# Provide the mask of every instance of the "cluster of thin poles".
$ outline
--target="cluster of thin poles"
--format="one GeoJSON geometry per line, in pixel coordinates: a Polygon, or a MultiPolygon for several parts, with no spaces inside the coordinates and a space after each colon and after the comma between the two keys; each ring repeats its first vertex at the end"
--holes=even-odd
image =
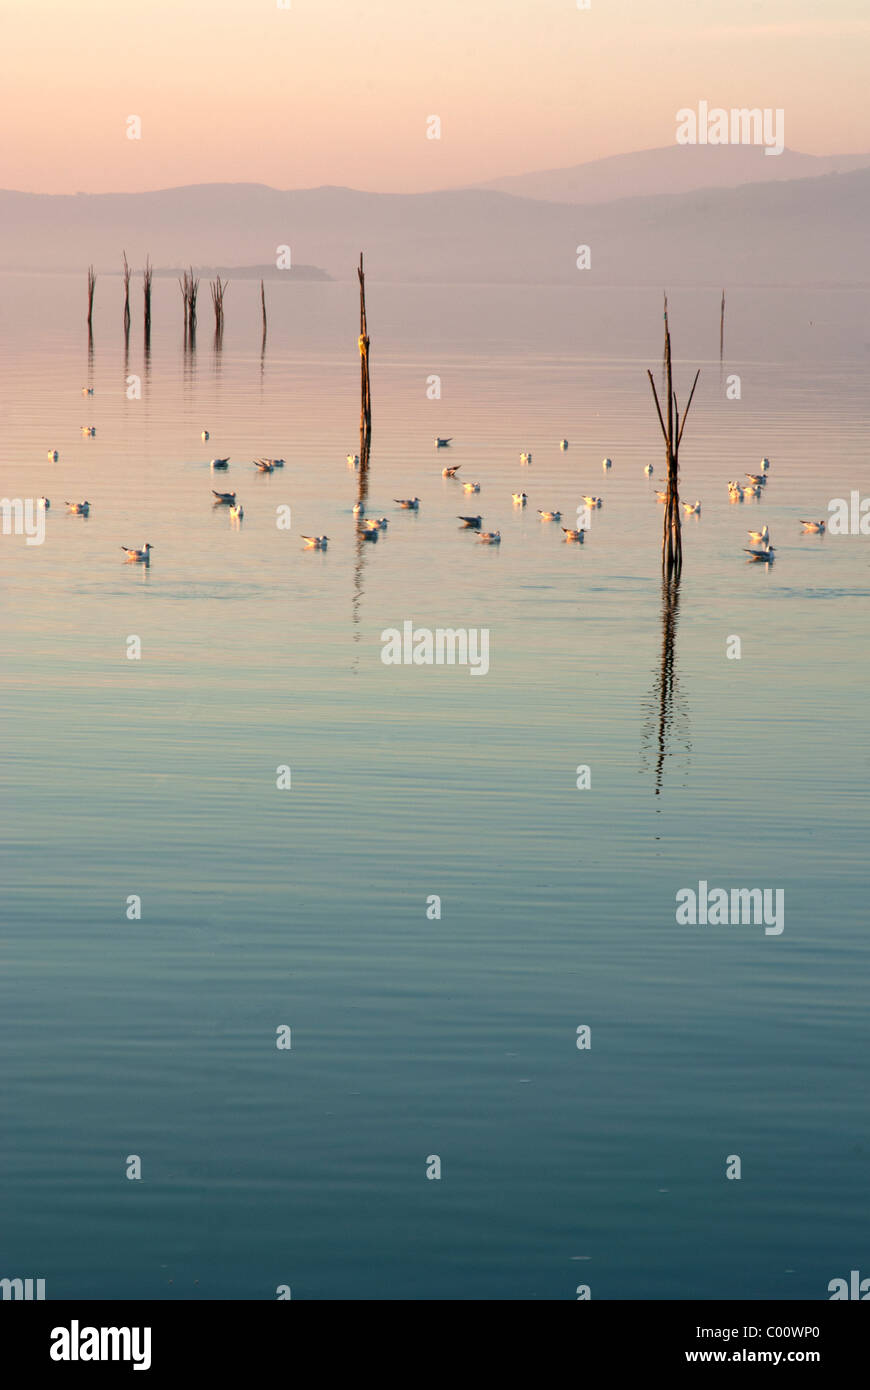
{"type": "Polygon", "coordinates": [[[194,276],[192,268],[183,272],[178,282],[181,290],[184,312],[184,334],[185,344],[194,347],[197,322],[196,308],[199,285],[199,279],[194,276]]]}
{"type": "Polygon", "coordinates": [[[210,289],[215,319],[215,345],[220,346],[223,334],[224,318],[223,299],[228,285],[228,281],[222,281],[219,274],[215,280],[210,282],[210,289]]]}
{"type": "MultiPolygon", "coordinates": [[[[199,281],[190,267],[178,280],[182,296],[184,319],[184,340],[186,346],[194,347],[197,322],[197,301],[199,281]]],[[[222,342],[224,323],[224,298],[229,283],[218,276],[210,284],[211,297],[215,318],[215,343],[219,347],[222,342]]],[[[146,348],[151,348],[153,265],[147,254],[143,275],[144,336],[146,348]]],[[[123,324],[125,341],[129,341],[131,323],[130,288],[133,271],[123,251],[122,256],[122,269],[124,296],[123,311],[123,324]]],[[[89,340],[93,339],[93,316],[95,289],[97,277],[94,266],[89,265],[87,275],[87,321],[89,340]]],[[[262,328],[262,350],[265,351],[267,332],[267,313],[264,281],[260,279],[260,297],[262,328]]]]}

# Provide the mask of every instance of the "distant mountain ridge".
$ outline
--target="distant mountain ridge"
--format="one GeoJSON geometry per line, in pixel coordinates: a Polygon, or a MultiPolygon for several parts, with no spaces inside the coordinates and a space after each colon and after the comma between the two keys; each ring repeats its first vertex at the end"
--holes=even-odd
{"type": "MultiPolygon", "coordinates": [[[[124,248],[136,269],[148,252],[155,266],[223,266],[263,266],[282,244],[292,247],[292,263],[319,267],[336,280],[351,280],[362,248],[370,279],[394,282],[725,285],[870,284],[870,260],[866,253],[866,229],[870,219],[870,168],[815,177],[632,198],[586,205],[540,201],[483,188],[408,195],[370,193],[330,186],[289,192],[258,185],[197,185],[138,194],[52,195],[0,192],[0,268],[85,272],[88,263],[115,273],[124,248]],[[577,247],[591,247],[591,270],[577,269],[577,247]]],[[[292,285],[293,269],[281,273],[292,285]]]]}
{"type": "Polygon", "coordinates": [[[870,154],[814,156],[786,149],[778,156],[766,156],[762,146],[676,145],[615,156],[567,167],[504,177],[472,185],[477,188],[504,192],[537,200],[586,204],[610,201],[624,197],[653,196],[663,192],[678,193],[710,188],[736,187],[748,183],[809,178],[870,167],[870,154]]]}

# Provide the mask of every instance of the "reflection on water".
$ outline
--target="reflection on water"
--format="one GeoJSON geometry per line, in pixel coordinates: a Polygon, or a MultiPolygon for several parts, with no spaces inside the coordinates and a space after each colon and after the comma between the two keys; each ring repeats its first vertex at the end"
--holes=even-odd
{"type": "Polygon", "coordinates": [[[661,589],[661,514],[644,467],[654,446],[645,369],[660,351],[660,293],[518,287],[368,286],[378,337],[377,460],[361,445],[358,478],[346,461],[360,411],[356,283],[277,283],[270,293],[267,377],[254,283],[228,300],[224,352],[200,358],[178,338],[179,287],[156,279],[151,351],[136,332],[126,359],[112,295],[99,298],[86,362],[94,396],[82,410],[83,277],[0,277],[0,460],[4,497],[52,496],[43,546],[0,535],[0,879],[0,1058],[3,1274],[38,1269],[50,1297],[269,1298],[283,1281],[306,1298],[571,1299],[583,1255],[595,1298],[818,1298],[869,1242],[859,1096],[866,1050],[867,685],[867,538],[801,543],[797,518],[824,515],[828,497],[870,492],[865,413],[867,295],[728,291],[728,358],[743,367],[739,407],[716,391],[717,290],[672,294],[685,358],[706,362],[680,469],[704,511],[685,531],[681,584],[661,589]],[[787,928],[777,939],[675,926],[674,890],[700,880],[786,888],[787,928]],[[422,626],[491,630],[491,670],[382,665],[379,632],[409,619],[422,626]],[[494,552],[457,527],[460,486],[442,478],[434,435],[453,436],[451,460],[482,485],[473,507],[504,540],[494,552]],[[586,491],[605,498],[582,548],[536,519],[539,505],[572,515],[586,491]],[[771,457],[764,502],[731,508],[725,484],[771,457]],[[768,522],[779,552],[770,572],[743,563],[746,526],[768,522]],[[391,520],[372,558],[351,514],[354,500],[391,520]],[[722,1155],[752,1153],[752,1181],[724,1182],[722,1155]],[[212,506],[211,487],[238,491],[244,522],[212,506]],[[153,543],[151,565],[127,565],[118,547],[153,543]],[[127,401],[121,369],[143,374],[143,401],[127,401]],[[141,1153],[146,1181],[127,1183],[122,1157],[141,1153]],[[325,553],[302,549],[301,534],[336,536],[325,553]],[[257,454],[285,457],[285,468],[255,475],[257,454]],[[64,497],[90,499],[87,520],[64,513],[64,497]],[[578,1054],[573,1031],[591,1022],[594,1050],[578,1054]],[[743,660],[724,660],[727,633],[743,635],[743,660]],[[424,1179],[429,1153],[445,1163],[441,1184],[424,1179]],[[279,1024],[293,1026],[293,1051],[275,1051],[279,1024]],[[430,371],[444,375],[441,400],[425,395],[430,371]],[[575,788],[579,762],[593,766],[592,788],[575,788]],[[392,498],[419,495],[420,512],[398,511],[392,498]],[[141,921],[125,916],[131,894],[141,895],[141,921]],[[276,788],[280,766],[292,766],[292,789],[276,788]],[[292,508],[292,530],[277,527],[277,508],[292,508]]]}
{"type": "Polygon", "coordinates": [[[666,763],[679,752],[689,756],[691,745],[688,730],[688,711],[685,700],[681,697],[675,647],[679,614],[681,575],[677,574],[662,580],[661,626],[662,630],[660,654],[653,689],[648,701],[648,719],[644,731],[647,756],[653,767],[655,795],[660,795],[663,789],[666,763]]]}
{"type": "MultiPolygon", "coordinates": [[[[356,500],[359,507],[358,513],[354,516],[355,546],[352,609],[352,621],[356,629],[353,640],[358,643],[361,638],[360,623],[363,588],[363,578],[367,551],[371,549],[371,543],[366,541],[362,529],[358,523],[357,516],[361,519],[366,515],[369,487],[369,476],[371,441],[370,433],[362,427],[360,433],[360,446],[356,500]]],[[[354,670],[359,669],[355,663],[354,670]]]]}

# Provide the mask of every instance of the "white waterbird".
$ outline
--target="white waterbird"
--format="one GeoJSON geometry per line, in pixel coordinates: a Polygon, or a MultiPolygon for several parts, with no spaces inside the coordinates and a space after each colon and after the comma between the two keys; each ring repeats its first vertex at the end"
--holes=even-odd
{"type": "Polygon", "coordinates": [[[240,502],[230,507],[230,517],[235,520],[242,520],[244,516],[244,511],[243,506],[240,502]]]}
{"type": "Polygon", "coordinates": [[[776,556],[773,547],[766,547],[759,549],[752,549],[744,547],[744,551],[749,555],[751,561],[772,562],[776,556]]]}
{"type": "Polygon", "coordinates": [[[537,509],[542,521],[561,521],[561,512],[540,509],[537,509]]]}
{"type": "Polygon", "coordinates": [[[463,490],[467,493],[478,493],[480,490],[480,482],[465,482],[462,484],[463,490]]]}
{"type": "Polygon", "coordinates": [[[417,497],[409,499],[393,499],[398,505],[404,509],[416,510],[419,509],[420,499],[417,497]]]}
{"type": "Polygon", "coordinates": [[[54,462],[58,462],[59,455],[57,450],[49,450],[47,456],[49,461],[54,462]]]}
{"type": "Polygon", "coordinates": [[[213,470],[226,470],[228,466],[230,456],[220,458],[213,458],[210,465],[213,470]]]}
{"type": "Polygon", "coordinates": [[[150,550],[153,548],[151,544],[146,542],[141,549],[122,547],[121,548],[125,553],[128,562],[134,562],[139,561],[149,563],[150,559],[150,550]]]}
{"type": "Polygon", "coordinates": [[[759,530],[749,530],[747,534],[753,543],[763,545],[769,545],[770,536],[767,523],[759,530]]]}
{"type": "Polygon", "coordinates": [[[88,500],[77,502],[66,501],[65,505],[72,514],[89,515],[90,504],[88,500]]]}
{"type": "Polygon", "coordinates": [[[436,436],[436,448],[443,448],[449,446],[453,437],[440,437],[436,436]]]}
{"type": "Polygon", "coordinates": [[[455,477],[459,469],[462,465],[458,463],[457,465],[445,467],[442,471],[442,477],[447,478],[451,478],[455,477]]]}
{"type": "Polygon", "coordinates": [[[683,502],[683,509],[688,516],[694,514],[697,515],[701,513],[701,501],[696,501],[693,503],[683,502]]]}
{"type": "Polygon", "coordinates": [[[477,539],[484,544],[500,544],[501,537],[499,531],[491,532],[485,532],[481,531],[477,539]]]}
{"type": "Polygon", "coordinates": [[[823,533],[826,528],[826,523],[824,520],[814,521],[807,521],[801,520],[800,523],[806,533],[823,533]]]}
{"type": "Polygon", "coordinates": [[[212,493],[216,501],[215,505],[226,505],[231,506],[235,504],[236,496],[236,492],[220,492],[212,489],[212,493]]]}
{"type": "Polygon", "coordinates": [[[520,506],[526,506],[528,499],[527,494],[524,492],[515,493],[512,494],[512,500],[515,505],[520,506]]]}
{"type": "Polygon", "coordinates": [[[602,505],[602,501],[601,497],[585,495],[583,499],[587,506],[600,508],[602,505]]]}
{"type": "Polygon", "coordinates": [[[463,524],[464,528],[475,529],[479,529],[482,523],[482,516],[469,516],[461,515],[457,517],[463,524]]]}
{"type": "Polygon", "coordinates": [[[607,470],[612,467],[612,460],[608,457],[602,460],[602,465],[603,469],[607,470]]]}
{"type": "Polygon", "coordinates": [[[305,543],[305,548],[326,550],[329,538],[326,536],[307,536],[303,535],[302,538],[305,543]]]}
{"type": "Polygon", "coordinates": [[[567,528],[563,526],[562,529],[565,534],[565,538],[566,542],[576,542],[583,543],[585,534],[584,528],[576,529],[567,528]]]}

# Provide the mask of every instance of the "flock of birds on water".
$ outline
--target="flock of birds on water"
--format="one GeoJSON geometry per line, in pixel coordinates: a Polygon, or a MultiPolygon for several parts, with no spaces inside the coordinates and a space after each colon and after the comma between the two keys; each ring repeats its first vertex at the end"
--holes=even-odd
{"type": "MultiPolygon", "coordinates": [[[[761,459],[760,473],[745,473],[748,483],[728,480],[729,502],[734,503],[760,498],[768,480],[769,458],[761,459]]],[[[772,563],[775,557],[768,526],[764,524],[761,528],[747,530],[752,547],[742,547],[750,562],[772,563]]],[[[353,508],[360,534],[367,540],[376,541],[389,524],[388,517],[366,518],[364,502],[357,501],[353,508]]],[[[498,545],[502,542],[500,531],[483,530],[483,515],[463,515],[457,517],[464,529],[472,531],[481,544],[498,545]]],[[[242,522],[245,510],[236,492],[211,489],[214,507],[227,507],[232,520],[242,522]]],[[[461,463],[442,468],[442,477],[460,482],[465,493],[472,495],[480,493],[480,483],[458,479],[461,463]]],[[[146,541],[141,548],[120,546],[128,562],[149,564],[153,545],[146,541]]],[[[268,474],[284,466],[285,459],[259,456],[251,461],[260,474],[268,474]]],[[[305,549],[325,551],[330,543],[327,535],[302,535],[305,549]]],[[[561,525],[567,544],[582,544],[585,537],[585,526],[573,528],[561,525]]],[[[88,516],[91,508],[88,500],[73,501],[65,500],[66,509],[73,514],[88,516]]],[[[823,534],[826,528],[825,520],[801,520],[804,533],[823,534]]],[[[537,508],[541,521],[562,523],[562,511],[537,508]]],[[[420,497],[393,499],[400,509],[418,511],[420,497]]],[[[701,500],[681,503],[686,516],[701,516],[701,500]]],[[[589,494],[582,497],[587,512],[602,507],[602,497],[589,494]]],[[[227,471],[230,457],[215,457],[210,464],[212,471],[227,471]]],[[[529,499],[525,491],[512,493],[514,508],[525,508],[529,499]]],[[[454,437],[435,437],[436,449],[449,448],[454,437]]],[[[82,425],[83,437],[96,437],[96,426],[82,425]]],[[[348,467],[359,467],[359,455],[348,453],[348,467]]],[[[520,461],[524,466],[532,464],[532,453],[521,452],[520,461]]],[[[36,502],[44,510],[50,509],[50,499],[42,495],[36,502]]],[[[49,462],[58,462],[59,452],[54,448],[48,452],[49,462]]],[[[667,502],[667,490],[656,491],[657,501],[667,502]]],[[[606,457],[601,464],[605,471],[612,467],[612,460],[606,457]]],[[[650,477],[654,471],[653,464],[647,464],[643,472],[650,477]]],[[[560,451],[568,450],[569,440],[560,439],[560,451]]],[[[93,388],[83,386],[82,395],[93,396],[93,388]]],[[[208,442],[209,430],[202,429],[201,439],[208,442]]]]}

